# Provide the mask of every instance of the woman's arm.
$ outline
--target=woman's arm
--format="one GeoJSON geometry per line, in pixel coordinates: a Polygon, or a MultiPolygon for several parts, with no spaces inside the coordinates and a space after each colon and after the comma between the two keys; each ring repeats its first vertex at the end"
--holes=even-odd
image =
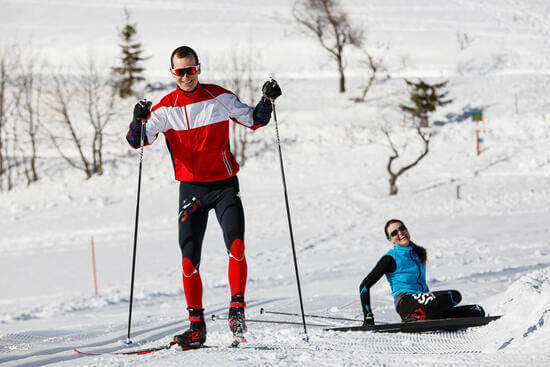
{"type": "Polygon", "coordinates": [[[370,289],[384,274],[394,272],[396,269],[396,265],[395,261],[392,256],[388,255],[384,255],[378,262],[368,275],[365,277],[360,286],[360,296],[362,307],[363,312],[365,316],[365,320],[368,317],[372,318],[372,310],[370,302],[370,289]]]}

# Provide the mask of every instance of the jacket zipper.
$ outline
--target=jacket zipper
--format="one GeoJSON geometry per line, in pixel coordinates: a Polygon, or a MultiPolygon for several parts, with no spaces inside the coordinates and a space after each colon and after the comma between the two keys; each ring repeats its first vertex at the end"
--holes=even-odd
{"type": "Polygon", "coordinates": [[[416,260],[414,258],[412,254],[413,250],[411,249],[409,254],[411,259],[415,264],[417,268],[418,272],[417,282],[421,287],[423,292],[424,292],[424,288],[422,283],[420,281],[421,275],[422,275],[420,266],[416,260]]]}
{"type": "Polygon", "coordinates": [[[183,106],[185,115],[185,120],[187,127],[188,130],[190,130],[189,120],[187,112],[186,105],[183,106]]]}
{"type": "MultiPolygon", "coordinates": [[[[190,141],[192,137],[191,132],[187,110],[185,103],[182,98],[185,117],[185,121],[187,128],[188,132],[187,136],[189,137],[190,141]]],[[[192,169],[193,174],[195,171],[195,164],[193,148],[193,140],[189,142],[190,146],[191,161],[192,169]]]]}

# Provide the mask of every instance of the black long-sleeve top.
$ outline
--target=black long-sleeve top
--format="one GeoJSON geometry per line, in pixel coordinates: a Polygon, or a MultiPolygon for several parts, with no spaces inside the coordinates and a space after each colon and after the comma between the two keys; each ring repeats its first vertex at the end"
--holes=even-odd
{"type": "Polygon", "coordinates": [[[365,277],[360,286],[360,297],[362,305],[362,310],[365,315],[372,312],[370,301],[370,289],[381,277],[387,273],[393,273],[396,269],[397,265],[393,257],[389,255],[384,255],[378,262],[368,275],[365,277]]]}

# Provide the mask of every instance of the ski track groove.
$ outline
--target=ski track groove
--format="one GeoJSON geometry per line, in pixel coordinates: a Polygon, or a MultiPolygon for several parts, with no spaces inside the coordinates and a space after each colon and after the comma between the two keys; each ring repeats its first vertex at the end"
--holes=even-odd
{"type": "Polygon", "coordinates": [[[354,336],[349,336],[352,340],[339,341],[338,343],[323,340],[323,344],[332,348],[342,349],[341,345],[345,345],[347,350],[353,350],[360,352],[378,354],[390,353],[395,354],[435,354],[439,355],[473,353],[480,353],[482,350],[480,341],[480,337],[471,332],[465,331],[459,331],[457,332],[443,332],[416,334],[401,333],[392,335],[387,335],[379,333],[368,333],[368,335],[354,336]]]}
{"type": "MultiPolygon", "coordinates": [[[[302,350],[311,352],[310,346],[326,351],[339,350],[343,353],[382,354],[421,354],[450,355],[481,352],[480,337],[474,333],[466,331],[462,332],[450,332],[415,334],[397,334],[389,335],[377,333],[353,334],[348,333],[338,334],[338,341],[335,341],[334,332],[316,332],[311,335],[315,338],[310,344],[284,345],[277,342],[260,343],[256,342],[250,342],[240,348],[244,350],[254,349],[282,353],[292,350],[302,350]]],[[[71,350],[78,341],[89,340],[81,348],[91,352],[99,350],[107,352],[111,352],[121,349],[122,345],[111,345],[117,338],[113,332],[107,334],[108,339],[96,337],[102,333],[82,333],[70,332],[62,336],[45,338],[44,336],[31,333],[7,334],[0,339],[0,349],[5,355],[0,362],[12,362],[23,363],[29,359],[47,358],[65,350],[71,350]],[[9,352],[24,351],[36,350],[32,353],[9,356],[9,352]]],[[[155,341],[135,345],[146,349],[157,344],[162,344],[164,340],[154,339],[155,341]]],[[[152,325],[148,330],[137,331],[136,335],[150,332],[168,326],[164,324],[157,327],[152,325]]],[[[223,338],[223,334],[215,332],[213,336],[217,339],[223,338]]],[[[285,329],[284,325],[273,329],[285,329]]],[[[216,353],[216,350],[206,351],[216,353]]],[[[48,361],[43,359],[40,363],[48,361]]]]}

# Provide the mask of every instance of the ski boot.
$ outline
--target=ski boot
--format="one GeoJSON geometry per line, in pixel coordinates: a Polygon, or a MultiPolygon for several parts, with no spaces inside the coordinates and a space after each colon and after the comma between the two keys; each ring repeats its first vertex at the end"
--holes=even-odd
{"type": "Polygon", "coordinates": [[[228,318],[229,322],[229,328],[233,334],[234,340],[230,347],[237,347],[240,343],[247,342],[246,337],[245,339],[244,334],[247,330],[245,322],[244,308],[246,305],[244,301],[244,297],[238,294],[233,296],[232,296],[229,310],[229,314],[228,318]]]}
{"type": "Polygon", "coordinates": [[[174,335],[174,341],[184,350],[201,348],[204,344],[206,340],[206,327],[204,317],[204,309],[196,309],[189,307],[188,310],[189,312],[190,328],[183,333],[178,335],[174,335]]]}
{"type": "Polygon", "coordinates": [[[371,312],[368,312],[368,313],[364,315],[363,325],[361,325],[365,327],[372,326],[375,324],[375,323],[373,315],[371,312]]]}

